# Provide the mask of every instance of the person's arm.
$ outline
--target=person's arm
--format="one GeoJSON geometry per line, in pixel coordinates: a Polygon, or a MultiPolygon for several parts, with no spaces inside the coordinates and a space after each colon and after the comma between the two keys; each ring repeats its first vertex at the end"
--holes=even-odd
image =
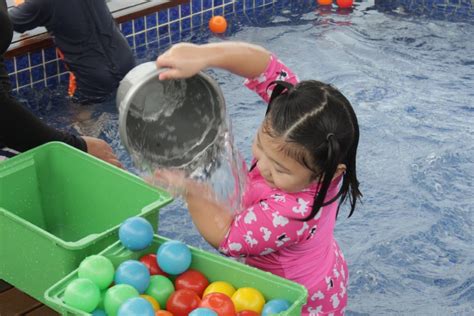
{"type": "Polygon", "coordinates": [[[25,2],[15,7],[11,7],[8,11],[13,27],[16,32],[22,33],[40,26],[45,26],[50,18],[52,10],[44,0],[26,0],[25,2]]]}
{"type": "Polygon", "coordinates": [[[241,42],[226,42],[222,43],[214,43],[201,45],[197,45],[188,43],[182,43],[175,45],[166,52],[158,57],[156,65],[160,68],[171,68],[161,73],[160,80],[169,79],[186,78],[194,75],[204,69],[214,67],[227,70],[237,75],[247,78],[253,78],[265,71],[270,60],[271,53],[259,46],[241,42]]]}

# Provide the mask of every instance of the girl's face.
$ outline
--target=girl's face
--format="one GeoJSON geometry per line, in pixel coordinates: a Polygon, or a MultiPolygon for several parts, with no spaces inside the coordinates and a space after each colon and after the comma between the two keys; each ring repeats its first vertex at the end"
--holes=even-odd
{"type": "Polygon", "coordinates": [[[262,130],[262,126],[258,131],[252,147],[253,154],[257,161],[257,167],[266,181],[271,187],[275,187],[289,193],[298,192],[304,189],[313,181],[313,172],[294,159],[288,156],[281,150],[281,146],[284,145],[284,141],[278,138],[273,138],[262,130]]]}

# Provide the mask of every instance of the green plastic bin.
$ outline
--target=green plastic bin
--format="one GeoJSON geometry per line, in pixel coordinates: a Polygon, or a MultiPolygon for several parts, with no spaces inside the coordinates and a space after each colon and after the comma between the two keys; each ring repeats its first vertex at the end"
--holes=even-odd
{"type": "Polygon", "coordinates": [[[122,221],[133,216],[143,216],[156,228],[158,224],[158,209],[173,200],[168,194],[146,184],[142,179],[62,143],[52,142],[23,153],[0,164],[0,278],[20,289],[38,300],[44,301],[44,291],[75,269],[85,256],[97,253],[109,246],[118,239],[118,228],[122,221]]]}
{"type": "MultiPolygon", "coordinates": [[[[306,287],[275,275],[252,267],[216,254],[210,253],[190,246],[192,256],[192,261],[191,268],[198,270],[204,274],[210,282],[217,281],[226,281],[232,284],[236,289],[242,287],[253,287],[261,291],[267,301],[271,299],[278,298],[285,299],[292,303],[291,307],[286,311],[278,314],[280,316],[300,316],[302,307],[306,303],[307,295],[306,287]]],[[[67,285],[78,277],[76,269],[45,292],[46,304],[57,311],[64,315],[91,315],[70,307],[64,304],[62,298],[67,285]]],[[[170,239],[155,235],[152,245],[143,251],[137,252],[132,252],[124,248],[119,241],[118,241],[100,253],[110,259],[116,268],[121,262],[132,259],[138,260],[142,256],[149,253],[155,253],[161,244],[162,244],[170,239]]]]}

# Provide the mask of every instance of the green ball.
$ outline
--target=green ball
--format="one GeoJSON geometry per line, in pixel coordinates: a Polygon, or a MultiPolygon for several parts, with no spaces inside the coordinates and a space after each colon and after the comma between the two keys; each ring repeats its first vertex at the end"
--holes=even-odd
{"type": "Polygon", "coordinates": [[[99,303],[100,299],[100,291],[96,284],[95,284],[89,279],[78,278],[68,284],[65,291],[63,299],[66,305],[89,313],[96,309],[99,303]]]}
{"type": "Polygon", "coordinates": [[[146,294],[152,296],[162,307],[165,306],[169,297],[175,290],[173,283],[169,279],[164,276],[160,275],[155,275],[150,278],[150,283],[145,293],[146,294]]]}
{"type": "Polygon", "coordinates": [[[107,315],[112,316],[116,316],[119,309],[122,304],[127,300],[134,297],[138,297],[139,295],[138,291],[130,285],[126,284],[118,284],[108,289],[105,295],[104,301],[104,305],[107,315]]]}
{"type": "Polygon", "coordinates": [[[111,261],[107,258],[103,256],[99,255],[93,255],[84,259],[81,263],[78,270],[78,274],[80,278],[84,278],[89,279],[93,282],[98,286],[100,290],[106,289],[112,282],[114,278],[114,267],[111,261]]]}

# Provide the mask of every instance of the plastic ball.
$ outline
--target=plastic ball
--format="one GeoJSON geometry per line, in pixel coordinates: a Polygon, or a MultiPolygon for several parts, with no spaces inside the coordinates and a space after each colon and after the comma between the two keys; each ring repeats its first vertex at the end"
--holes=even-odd
{"type": "Polygon", "coordinates": [[[205,276],[201,272],[191,269],[185,272],[178,276],[174,282],[176,290],[183,289],[188,289],[193,291],[200,297],[202,297],[202,294],[209,284],[209,282],[205,276]]]}
{"type": "Polygon", "coordinates": [[[256,312],[247,310],[243,310],[236,314],[236,316],[260,316],[260,314],[256,312]]]}
{"type": "Polygon", "coordinates": [[[236,311],[235,310],[234,304],[230,297],[222,293],[210,293],[203,298],[200,306],[209,308],[216,312],[217,312],[218,316],[235,316],[236,311]]]}
{"type": "Polygon", "coordinates": [[[79,278],[85,278],[90,280],[98,286],[100,290],[106,289],[112,282],[114,278],[114,267],[111,261],[107,258],[103,256],[99,255],[93,255],[84,259],[79,266],[78,271],[79,278]]]}
{"type": "Polygon", "coordinates": [[[334,0],[317,0],[317,3],[320,5],[331,5],[333,1],[334,0]]]}
{"type": "Polygon", "coordinates": [[[353,0],[337,0],[336,2],[339,7],[342,8],[351,8],[353,5],[353,0]]]}
{"type": "Polygon", "coordinates": [[[214,33],[219,33],[217,34],[223,33],[226,31],[227,27],[227,23],[226,19],[222,16],[213,16],[209,21],[209,29],[214,33]]]}
{"type": "Polygon", "coordinates": [[[95,310],[91,313],[92,315],[93,316],[107,316],[107,314],[101,309],[97,309],[95,310]]]}
{"type": "Polygon", "coordinates": [[[130,250],[134,251],[143,250],[151,244],[153,237],[153,227],[148,221],[143,218],[139,217],[131,217],[122,223],[119,229],[119,238],[124,247],[130,250]]]}
{"type": "Polygon", "coordinates": [[[157,312],[156,310],[155,316],[174,316],[173,314],[165,310],[158,310],[157,312]]]}
{"type": "Polygon", "coordinates": [[[138,261],[132,260],[127,260],[120,264],[115,274],[115,284],[127,284],[132,286],[140,293],[144,293],[148,287],[150,282],[150,276],[149,271],[145,265],[138,261]]]}
{"type": "Polygon", "coordinates": [[[150,275],[162,275],[167,276],[167,272],[166,274],[158,265],[157,261],[156,254],[148,254],[143,256],[138,260],[141,262],[147,267],[150,273],[150,275]]]}
{"type": "Polygon", "coordinates": [[[147,290],[146,289],[146,294],[154,298],[159,304],[161,308],[164,308],[169,297],[174,291],[174,286],[172,282],[167,278],[163,276],[159,275],[155,275],[150,278],[150,284],[147,290]]]}
{"type": "Polygon", "coordinates": [[[176,291],[172,293],[167,302],[166,306],[166,310],[170,312],[175,316],[187,316],[190,312],[199,307],[201,300],[197,294],[193,291],[185,289],[181,289],[176,291]]]}
{"type": "Polygon", "coordinates": [[[191,252],[187,245],[179,241],[167,241],[160,246],[157,253],[157,258],[158,264],[163,271],[170,274],[175,275],[181,274],[189,268],[191,264],[192,258],[191,252]]]}
{"type": "Polygon", "coordinates": [[[134,297],[138,297],[139,295],[138,291],[130,285],[124,284],[118,284],[108,289],[105,295],[104,301],[104,305],[106,313],[110,316],[116,316],[119,309],[122,304],[129,299],[134,297]]]}
{"type": "Polygon", "coordinates": [[[64,295],[64,300],[65,304],[69,306],[89,313],[95,310],[99,304],[100,298],[100,291],[96,284],[94,284],[91,280],[82,278],[78,278],[67,285],[64,295]]]}
{"type": "Polygon", "coordinates": [[[291,306],[289,302],[283,299],[275,299],[268,301],[264,306],[262,312],[262,316],[268,316],[280,313],[281,312],[285,311],[291,306]]]}
{"type": "Polygon", "coordinates": [[[191,316],[218,316],[218,314],[214,311],[212,309],[206,308],[201,307],[194,310],[188,315],[191,316]]]}
{"type": "Polygon", "coordinates": [[[159,310],[160,308],[160,306],[158,302],[152,297],[148,295],[143,294],[139,296],[147,300],[152,306],[155,311],[159,310]]]}
{"type": "Polygon", "coordinates": [[[262,294],[258,290],[248,287],[243,288],[239,288],[232,296],[232,300],[234,303],[235,308],[237,312],[244,310],[249,310],[254,311],[260,314],[262,310],[265,303],[265,300],[262,294]]]}
{"type": "Polygon", "coordinates": [[[118,311],[118,316],[155,316],[155,312],[151,304],[146,299],[139,297],[135,297],[130,299],[129,299],[123,303],[120,307],[118,311]]]}
{"type": "Polygon", "coordinates": [[[203,294],[203,297],[211,293],[222,293],[228,296],[228,297],[232,297],[236,290],[230,283],[223,281],[215,281],[210,284],[205,290],[203,294]]]}

